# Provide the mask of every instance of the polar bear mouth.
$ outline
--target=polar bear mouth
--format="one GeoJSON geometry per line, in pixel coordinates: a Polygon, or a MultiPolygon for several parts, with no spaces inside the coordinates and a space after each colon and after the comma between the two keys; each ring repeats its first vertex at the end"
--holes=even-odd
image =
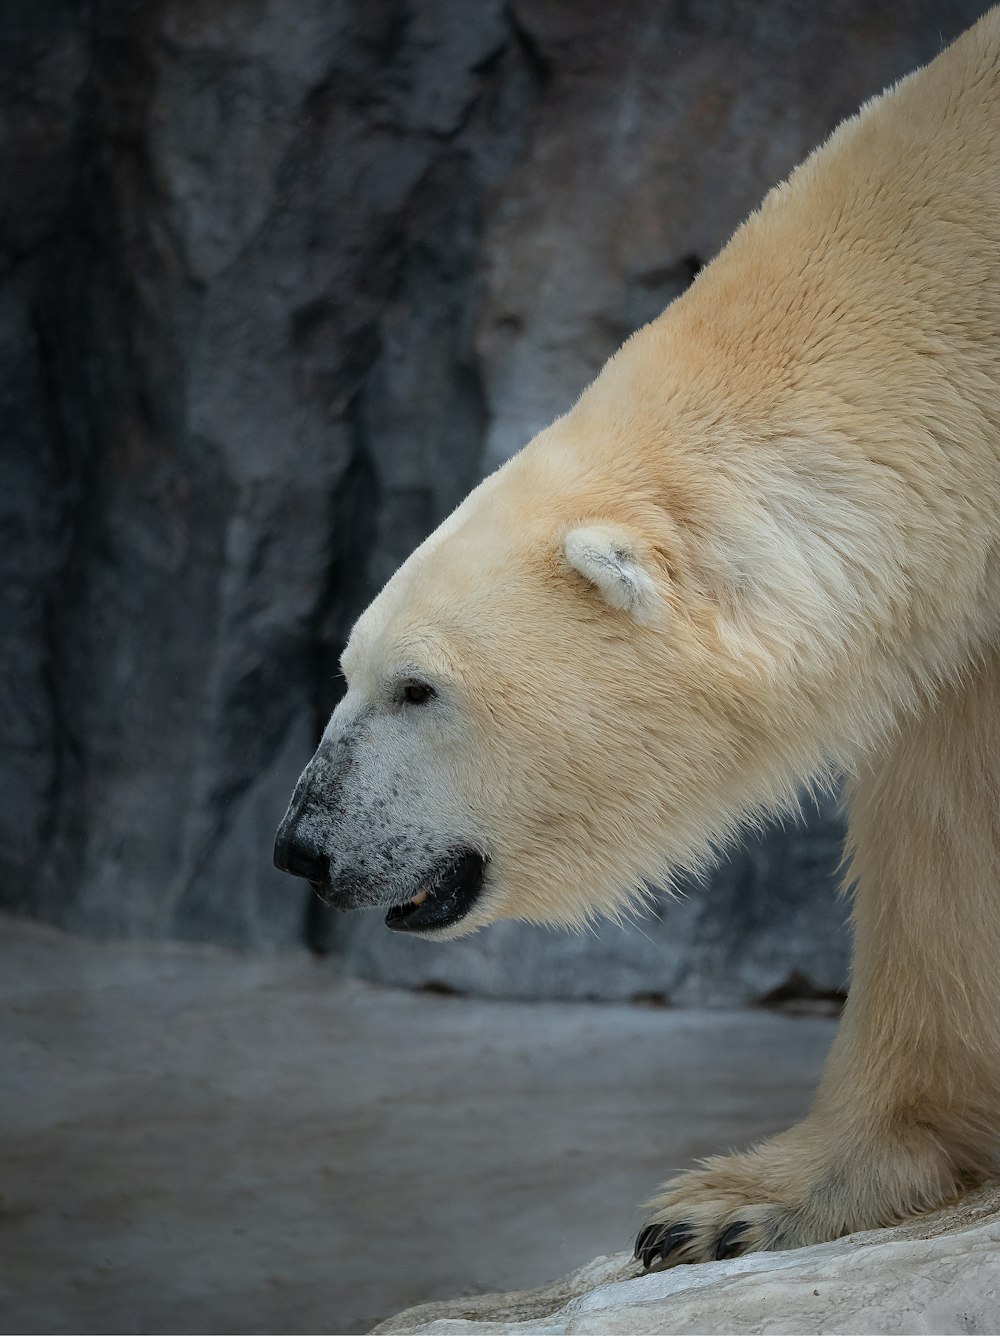
{"type": "Polygon", "coordinates": [[[398,931],[423,931],[450,927],[464,917],[476,902],[483,887],[486,862],[483,856],[469,847],[449,853],[433,870],[414,896],[405,903],[392,906],[385,916],[386,926],[398,931]]]}

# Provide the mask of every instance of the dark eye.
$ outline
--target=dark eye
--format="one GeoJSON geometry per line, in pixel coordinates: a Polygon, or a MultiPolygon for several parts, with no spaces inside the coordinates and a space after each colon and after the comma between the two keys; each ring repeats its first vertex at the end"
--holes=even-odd
{"type": "Polygon", "coordinates": [[[417,705],[426,703],[436,696],[434,688],[429,684],[418,679],[409,679],[402,684],[400,696],[402,702],[406,704],[417,705]]]}

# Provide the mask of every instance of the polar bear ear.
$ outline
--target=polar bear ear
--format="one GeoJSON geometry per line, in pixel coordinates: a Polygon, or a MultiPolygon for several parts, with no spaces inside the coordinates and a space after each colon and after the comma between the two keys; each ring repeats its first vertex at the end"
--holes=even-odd
{"type": "Polygon", "coordinates": [[[595,525],[575,528],[566,535],[563,546],[564,555],[569,564],[597,590],[611,607],[629,613],[640,623],[649,624],[663,618],[664,605],[655,582],[644,562],[636,539],[623,530],[611,526],[595,525]]]}

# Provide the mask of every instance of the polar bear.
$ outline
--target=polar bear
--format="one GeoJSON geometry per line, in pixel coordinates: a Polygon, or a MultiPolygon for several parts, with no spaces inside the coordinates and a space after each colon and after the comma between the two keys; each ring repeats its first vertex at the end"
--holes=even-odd
{"type": "Polygon", "coordinates": [[[307,878],[337,907],[384,906],[389,927],[445,939],[509,916],[564,925],[621,908],[674,868],[698,866],[748,818],[794,805],[797,784],[847,775],[856,944],[849,1002],[812,1111],[803,1123],[745,1153],[719,1157],[666,1183],[635,1249],[647,1266],[809,1244],[937,1208],[992,1172],[1000,1119],[1000,11],[994,9],[936,60],[863,108],[766,199],[684,296],[627,341],[573,408],[482,484],[403,565],[355,626],[341,664],[349,685],[296,789],[276,842],[277,866],[307,878]]]}

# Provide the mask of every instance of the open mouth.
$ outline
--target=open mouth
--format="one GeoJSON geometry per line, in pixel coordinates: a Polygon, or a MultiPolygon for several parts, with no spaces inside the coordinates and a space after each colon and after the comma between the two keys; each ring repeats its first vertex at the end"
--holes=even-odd
{"type": "Polygon", "coordinates": [[[391,907],[385,917],[386,926],[398,931],[420,931],[451,926],[463,918],[476,902],[483,885],[486,862],[483,856],[471,849],[465,848],[449,854],[422,885],[415,896],[405,903],[391,907]]]}

